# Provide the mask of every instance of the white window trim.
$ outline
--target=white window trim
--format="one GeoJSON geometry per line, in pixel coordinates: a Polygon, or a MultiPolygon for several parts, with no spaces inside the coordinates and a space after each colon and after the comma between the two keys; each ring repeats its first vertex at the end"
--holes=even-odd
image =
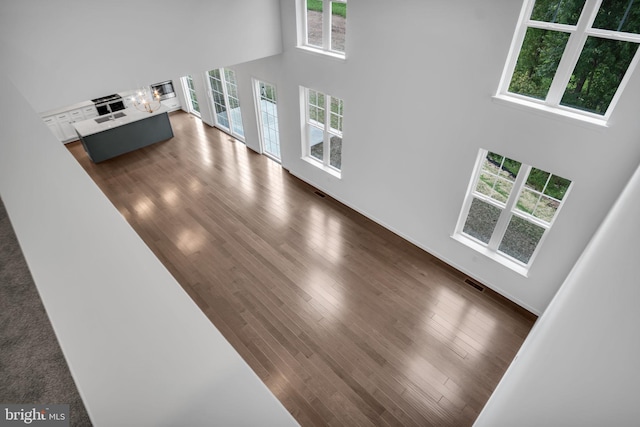
{"type": "Polygon", "coordinates": [[[322,31],[322,46],[310,45],[308,41],[307,12],[307,0],[297,0],[298,10],[298,47],[302,50],[342,60],[346,59],[346,52],[337,51],[331,49],[332,30],[332,25],[331,3],[347,3],[347,0],[322,0],[323,4],[322,31]]]}
{"type": "Polygon", "coordinates": [[[604,129],[608,128],[608,121],[601,116],[598,118],[587,116],[565,108],[557,108],[543,104],[532,98],[528,98],[517,94],[507,93],[509,94],[498,94],[493,97],[494,101],[500,104],[520,109],[533,111],[543,116],[555,119],[565,120],[570,122],[577,123],[585,127],[595,129],[604,129]]]}
{"type": "Polygon", "coordinates": [[[570,25],[533,21],[529,19],[536,0],[525,0],[521,11],[504,69],[500,81],[497,93],[494,98],[541,111],[545,113],[553,113],[567,118],[580,120],[595,126],[605,126],[640,59],[640,46],[631,62],[621,82],[604,115],[597,114],[575,108],[560,105],[560,101],[584,46],[588,36],[596,36],[609,39],[633,42],[640,44],[640,34],[625,33],[591,28],[603,0],[586,0],[580,17],[575,27],[570,25]],[[553,81],[545,100],[540,100],[535,98],[508,92],[508,90],[526,32],[528,27],[562,31],[570,34],[563,56],[559,64],[553,81]]]}
{"type": "MultiPolygon", "coordinates": [[[[301,86],[301,105],[303,109],[301,116],[303,120],[302,127],[303,138],[302,155],[302,159],[311,164],[340,179],[342,175],[342,170],[336,168],[330,164],[330,136],[333,135],[343,138],[343,132],[331,128],[331,100],[333,97],[317,90],[301,86]],[[324,125],[311,120],[309,113],[309,90],[312,90],[324,96],[324,125]],[[322,161],[310,155],[309,125],[323,130],[323,159],[322,161]]],[[[342,114],[342,122],[344,122],[344,114],[342,114]]],[[[342,100],[343,104],[344,111],[344,100],[342,100]]]]}
{"type": "Polygon", "coordinates": [[[481,149],[478,154],[473,171],[472,179],[469,184],[461,211],[452,238],[520,274],[527,277],[530,268],[534,261],[565,202],[573,186],[573,181],[569,186],[558,206],[554,216],[550,222],[542,221],[515,208],[519,197],[525,185],[530,172],[533,166],[522,163],[510,194],[505,203],[498,202],[490,197],[475,191],[484,160],[490,150],[481,149]],[[508,226],[513,216],[517,216],[544,229],[543,233],[534,251],[526,264],[498,250],[508,226]],[[501,213],[495,227],[490,240],[487,244],[467,234],[462,232],[472,203],[475,198],[495,206],[500,209],[501,213]]]}
{"type": "Polygon", "coordinates": [[[346,60],[346,55],[343,53],[332,51],[326,51],[318,48],[314,46],[306,45],[301,45],[296,47],[299,49],[305,51],[312,54],[330,58],[342,61],[346,60]]]}
{"type": "Polygon", "coordinates": [[[479,243],[474,239],[466,235],[460,234],[452,234],[450,237],[462,244],[496,262],[524,277],[528,277],[529,269],[501,255],[491,251],[484,245],[479,243]]]}

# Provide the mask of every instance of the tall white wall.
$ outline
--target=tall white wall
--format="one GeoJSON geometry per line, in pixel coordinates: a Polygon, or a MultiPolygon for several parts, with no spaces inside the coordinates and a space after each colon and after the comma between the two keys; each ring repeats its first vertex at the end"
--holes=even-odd
{"type": "Polygon", "coordinates": [[[273,57],[235,66],[242,86],[252,76],[274,82],[278,88],[282,164],[293,173],[536,313],[541,313],[555,294],[640,160],[640,121],[636,120],[640,96],[640,71],[633,75],[606,128],[589,127],[580,122],[547,116],[495,102],[492,97],[496,92],[522,3],[509,0],[434,2],[416,0],[348,2],[347,60],[335,60],[296,49],[296,21],[294,1],[281,1],[284,53],[276,66],[273,57]],[[575,185],[526,278],[451,239],[477,154],[482,147],[572,180],[575,185]],[[301,159],[299,86],[310,87],[344,99],[345,107],[342,179],[336,179],[301,159]]]}
{"type": "Polygon", "coordinates": [[[233,67],[237,73],[248,147],[259,150],[257,123],[254,113],[251,78],[273,82],[277,87],[283,167],[536,313],[542,313],[640,161],[640,122],[636,119],[640,89],[640,73],[634,73],[606,128],[594,128],[575,121],[546,116],[493,101],[521,6],[510,0],[431,2],[416,0],[349,2],[347,30],[347,60],[335,60],[296,49],[295,1],[287,0],[228,2],[172,1],[114,2],[90,7],[77,0],[3,2],[0,17],[1,52],[9,74],[37,112],[73,102],[173,76],[202,73],[217,67],[233,67]],[[451,238],[479,148],[488,149],[568,178],[576,184],[526,278],[470,249],[451,238]],[[335,179],[301,159],[300,86],[307,86],[344,99],[345,113],[342,179],[335,179]],[[121,35],[103,40],[95,31],[98,22],[118,21],[121,35]],[[136,25],[147,18],[153,9],[162,30],[142,36],[136,25]],[[77,34],[87,35],[73,47],[67,47],[77,34]],[[160,49],[170,57],[160,56],[160,49]]]}
{"type": "Polygon", "coordinates": [[[281,53],[282,49],[278,0],[209,1],[193,0],[141,0],[131,1],[123,0],[92,2],[80,0],[31,0],[27,1],[1,1],[0,9],[0,53],[8,74],[36,111],[41,112],[183,75],[281,53]]]}
{"type": "Polygon", "coordinates": [[[636,307],[640,297],[637,274],[639,228],[636,223],[640,217],[640,168],[633,178],[583,254],[563,286],[536,325],[474,425],[478,427],[537,426],[636,426],[640,417],[640,371],[637,366],[640,343],[638,331],[640,312],[636,307]]]}
{"type": "MultiPolygon", "coordinates": [[[[495,93],[520,8],[519,1],[503,0],[441,2],[417,0],[350,0],[347,34],[347,61],[332,60],[295,49],[295,8],[293,0],[244,0],[240,2],[162,1],[91,3],[91,7],[75,0],[39,1],[0,3],[0,64],[37,112],[153,81],[230,65],[236,70],[248,146],[259,151],[257,121],[253,112],[251,78],[266,80],[278,86],[282,166],[532,310],[541,313],[562,284],[640,162],[638,104],[640,97],[640,74],[634,73],[606,129],[597,129],[493,102],[490,96],[495,93]],[[479,148],[489,149],[573,180],[576,185],[526,279],[450,239],[479,148]],[[301,160],[299,88],[302,84],[345,99],[343,178],[336,180],[301,160]],[[164,31],[142,37],[133,24],[159,5],[172,12],[160,15],[164,31]],[[107,17],[119,19],[124,36],[101,40],[91,31],[107,17]],[[280,51],[279,22],[282,26],[283,55],[257,59],[280,51]],[[170,52],[171,60],[158,59],[160,45],[170,52]],[[75,40],[80,33],[89,39],[75,40]]],[[[579,424],[631,424],[640,417],[635,400],[640,382],[635,357],[640,349],[636,337],[638,289],[634,272],[640,196],[640,178],[636,175],[519,353],[516,360],[478,420],[478,425],[514,425],[579,424]]],[[[3,97],[1,122],[5,124],[0,159],[19,174],[12,178],[7,167],[0,188],[10,214],[20,217],[19,238],[32,241],[27,253],[39,248],[37,232],[52,216],[29,207],[47,202],[60,212],[74,209],[57,205],[55,195],[42,193],[40,182],[57,183],[46,175],[67,171],[68,159],[59,163],[53,155],[36,167],[25,147],[20,148],[24,169],[12,164],[12,155],[24,140],[35,154],[39,144],[51,144],[35,117],[24,119],[30,109],[13,110],[10,99],[3,97]],[[12,113],[24,120],[14,123],[12,113]]],[[[81,207],[91,186],[74,178],[61,194],[81,207]]],[[[64,259],[52,263],[45,256],[42,263],[62,270],[64,259]]],[[[110,217],[103,224],[122,222],[110,217]]]]}

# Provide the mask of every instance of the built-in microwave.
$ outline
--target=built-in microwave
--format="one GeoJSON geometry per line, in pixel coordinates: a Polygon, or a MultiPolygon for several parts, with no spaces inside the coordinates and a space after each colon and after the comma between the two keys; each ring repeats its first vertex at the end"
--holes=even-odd
{"type": "Polygon", "coordinates": [[[151,91],[153,93],[157,92],[161,100],[172,98],[176,96],[173,84],[171,80],[163,82],[157,83],[150,85],[151,91]]]}

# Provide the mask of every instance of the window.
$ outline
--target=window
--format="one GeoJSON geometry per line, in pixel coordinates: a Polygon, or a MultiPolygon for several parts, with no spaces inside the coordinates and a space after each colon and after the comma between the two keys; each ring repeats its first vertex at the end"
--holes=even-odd
{"type": "Polygon", "coordinates": [[[499,91],[499,95],[525,100],[560,111],[566,111],[601,119],[608,118],[637,61],[636,54],[640,38],[640,2],[631,0],[526,0],[522,12],[522,19],[516,32],[499,91]]]}
{"type": "Polygon", "coordinates": [[[323,51],[326,53],[332,53],[338,56],[344,56],[345,50],[346,6],[346,0],[299,0],[302,5],[302,13],[300,17],[302,24],[300,27],[302,34],[300,34],[300,45],[323,51]]]}
{"type": "Polygon", "coordinates": [[[325,168],[330,171],[339,173],[342,166],[342,140],[343,118],[343,101],[338,98],[332,97],[311,89],[304,89],[306,134],[305,139],[305,158],[325,168]]]}
{"type": "Polygon", "coordinates": [[[214,112],[215,125],[230,133],[234,136],[242,140],[244,139],[244,132],[236,79],[235,74],[233,70],[221,68],[208,71],[208,77],[211,96],[214,112]]]}
{"type": "Polygon", "coordinates": [[[564,201],[571,186],[571,181],[550,173],[486,150],[481,150],[473,179],[461,213],[454,236],[459,240],[481,250],[488,255],[501,260],[507,265],[521,272],[525,272],[529,268],[546,233],[551,227],[564,201]]]}
{"type": "Polygon", "coordinates": [[[197,98],[193,80],[191,76],[189,75],[183,77],[187,91],[187,94],[190,106],[190,112],[200,117],[200,112],[198,100],[197,98]]]}
{"type": "Polygon", "coordinates": [[[272,85],[261,81],[255,80],[254,83],[255,94],[257,101],[260,136],[263,150],[267,155],[279,161],[281,156],[280,149],[278,125],[276,87],[272,85]]]}

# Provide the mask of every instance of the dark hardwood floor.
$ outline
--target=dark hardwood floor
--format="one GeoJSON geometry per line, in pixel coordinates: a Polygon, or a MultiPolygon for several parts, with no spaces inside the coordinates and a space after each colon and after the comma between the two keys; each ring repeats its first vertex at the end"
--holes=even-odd
{"type": "Polygon", "coordinates": [[[248,149],[244,144],[181,111],[171,115],[175,138],[96,165],[89,161],[79,141],[66,146],[208,317],[302,426],[364,425],[471,426],[531,328],[535,317],[486,289],[483,293],[465,283],[465,276],[411,244],[289,174],[279,164],[248,149]]]}

